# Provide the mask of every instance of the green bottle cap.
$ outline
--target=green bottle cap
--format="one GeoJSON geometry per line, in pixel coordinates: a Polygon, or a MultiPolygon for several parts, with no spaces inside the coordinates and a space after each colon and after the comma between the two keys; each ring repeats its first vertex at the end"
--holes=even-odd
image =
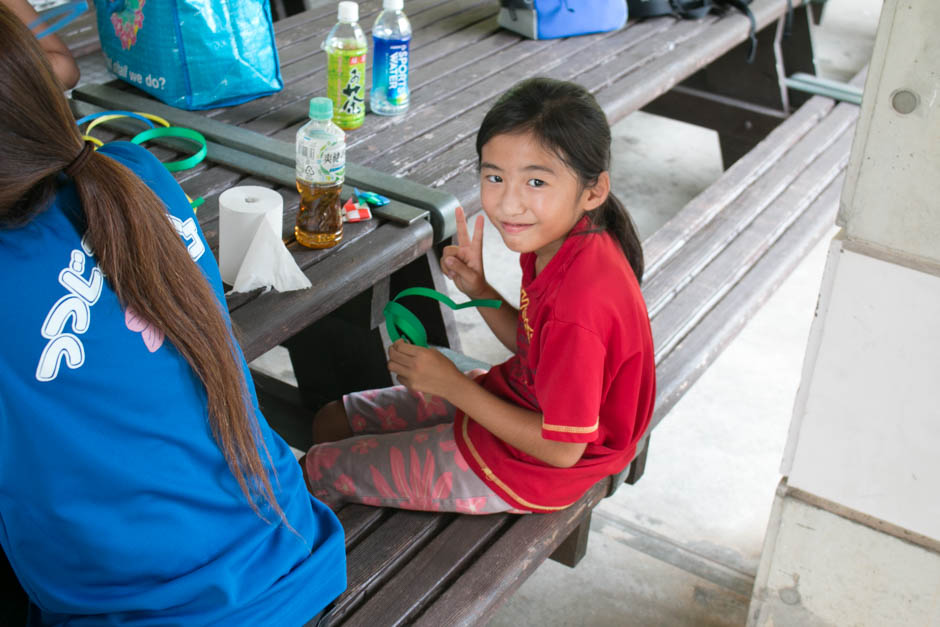
{"type": "Polygon", "coordinates": [[[309,103],[309,116],[311,119],[324,120],[331,119],[333,114],[333,104],[331,99],[324,97],[317,97],[311,99],[309,103]]]}

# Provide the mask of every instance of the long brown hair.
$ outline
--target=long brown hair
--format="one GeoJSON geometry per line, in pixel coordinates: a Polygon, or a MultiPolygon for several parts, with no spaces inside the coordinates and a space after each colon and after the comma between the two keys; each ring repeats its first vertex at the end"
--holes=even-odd
{"type": "MultiPolygon", "coordinates": [[[[200,378],[207,391],[210,428],[250,506],[260,515],[257,498],[267,503],[284,523],[288,523],[275,497],[261,453],[271,460],[253,413],[240,360],[217,298],[168,220],[163,202],[129,169],[107,157],[92,152],[73,179],[87,226],[85,237],[122,306],[130,308],[164,333],[200,378]]],[[[84,144],[60,86],[33,35],[4,5],[0,4],[0,137],[0,228],[25,223],[52,203],[61,173],[81,152],[84,144]]]]}

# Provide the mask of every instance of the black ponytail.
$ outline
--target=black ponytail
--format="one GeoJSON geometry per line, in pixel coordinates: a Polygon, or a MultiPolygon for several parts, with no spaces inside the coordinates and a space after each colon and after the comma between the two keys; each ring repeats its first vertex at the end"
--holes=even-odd
{"type": "Polygon", "coordinates": [[[639,283],[642,283],[644,268],[644,259],[641,242],[635,225],[627,210],[618,198],[611,192],[604,203],[599,207],[588,214],[591,222],[597,229],[609,232],[618,242],[639,283]]]}
{"type": "MultiPolygon", "coordinates": [[[[477,134],[476,147],[479,161],[483,146],[496,135],[530,132],[549,150],[555,153],[577,176],[583,189],[596,184],[601,173],[609,171],[611,155],[611,132],[604,113],[590,93],[577,84],[547,78],[537,77],[519,82],[502,95],[486,115],[477,134]]],[[[644,265],[642,246],[635,226],[623,204],[611,192],[603,204],[589,213],[592,224],[599,230],[606,230],[617,240],[638,281],[642,280],[644,265]]]]}

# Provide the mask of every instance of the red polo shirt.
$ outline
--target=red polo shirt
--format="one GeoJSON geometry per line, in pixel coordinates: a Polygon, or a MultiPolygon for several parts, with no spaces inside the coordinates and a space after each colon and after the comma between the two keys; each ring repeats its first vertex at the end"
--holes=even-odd
{"type": "Polygon", "coordinates": [[[489,391],[522,407],[542,414],[542,437],[552,440],[588,443],[580,460],[571,468],[555,468],[503,442],[458,409],[455,425],[456,441],[465,459],[476,474],[507,502],[520,509],[536,512],[560,510],[574,503],[599,479],[622,470],[634,455],[637,441],[643,435],[652,415],[655,392],[654,355],[648,315],[638,283],[618,243],[607,232],[583,233],[589,225],[583,218],[539,276],[535,276],[535,253],[525,253],[519,257],[523,272],[516,354],[476,380],[489,391]]]}

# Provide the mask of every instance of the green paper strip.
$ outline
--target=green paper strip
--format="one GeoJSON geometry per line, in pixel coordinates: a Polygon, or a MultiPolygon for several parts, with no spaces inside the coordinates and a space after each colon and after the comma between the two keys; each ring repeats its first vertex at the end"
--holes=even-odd
{"type": "Polygon", "coordinates": [[[403,290],[387,303],[383,311],[389,336],[393,342],[403,338],[410,343],[418,346],[427,347],[427,333],[420,321],[412,312],[396,301],[408,296],[422,296],[434,299],[455,310],[471,307],[483,307],[498,308],[502,305],[499,299],[479,299],[457,304],[447,296],[433,289],[421,287],[414,287],[403,290]]]}
{"type": "Polygon", "coordinates": [[[140,144],[155,138],[166,137],[175,137],[191,141],[200,145],[200,149],[193,155],[185,159],[173,162],[167,162],[163,164],[170,172],[185,170],[193,167],[202,161],[207,156],[207,143],[205,137],[200,133],[191,129],[171,126],[166,128],[155,128],[144,131],[132,138],[131,143],[140,144]]]}

